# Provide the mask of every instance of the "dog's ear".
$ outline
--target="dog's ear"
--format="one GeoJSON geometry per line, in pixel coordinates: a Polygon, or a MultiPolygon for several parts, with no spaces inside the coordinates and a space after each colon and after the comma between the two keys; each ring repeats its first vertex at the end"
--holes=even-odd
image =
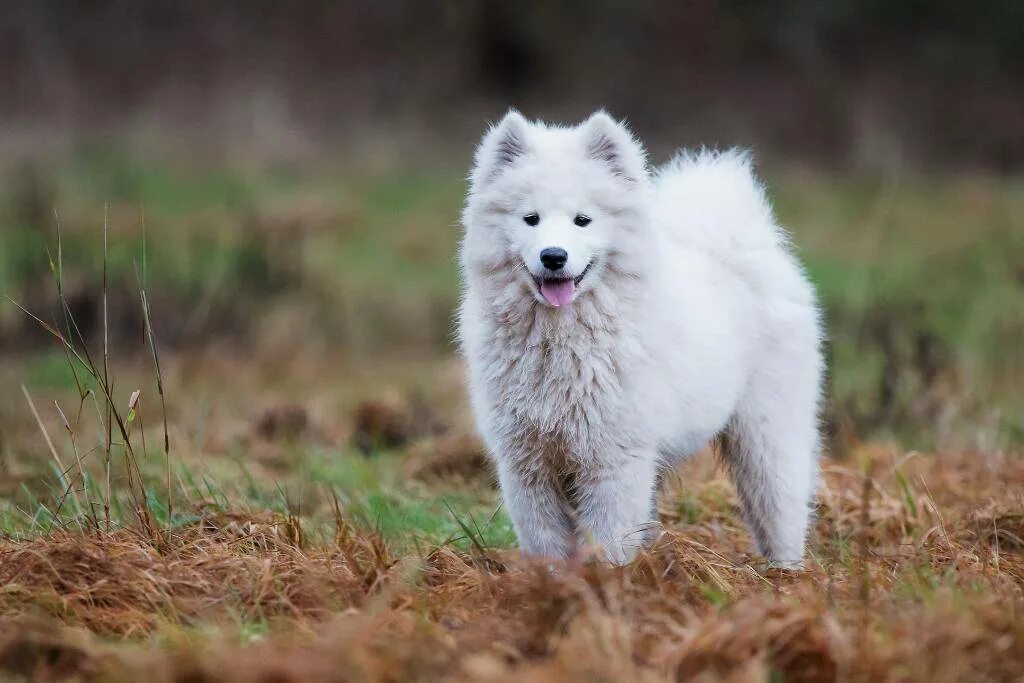
{"type": "Polygon", "coordinates": [[[527,150],[527,135],[529,123],[516,109],[510,109],[500,122],[491,127],[484,136],[476,151],[474,168],[471,179],[474,186],[479,186],[491,180],[508,167],[513,165],[519,157],[523,156],[527,150]]]}
{"type": "Polygon", "coordinates": [[[599,110],[580,126],[584,136],[585,151],[588,157],[606,164],[613,173],[630,182],[636,182],[647,175],[646,152],[624,123],[616,121],[603,110],[599,110]]]}

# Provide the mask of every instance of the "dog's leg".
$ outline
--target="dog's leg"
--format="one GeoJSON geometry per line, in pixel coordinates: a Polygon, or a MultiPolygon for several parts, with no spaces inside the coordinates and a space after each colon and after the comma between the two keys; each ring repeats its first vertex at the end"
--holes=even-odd
{"type": "Polygon", "coordinates": [[[575,530],[568,502],[558,482],[544,471],[524,471],[511,463],[499,461],[497,471],[505,506],[512,520],[520,547],[525,554],[556,559],[568,558],[575,550],[576,544],[575,530]]]}
{"type": "Polygon", "coordinates": [[[652,535],[657,526],[654,500],[657,471],[657,455],[653,452],[627,457],[619,457],[610,463],[602,464],[580,474],[577,479],[574,498],[577,503],[579,528],[583,541],[595,543],[602,548],[608,560],[619,565],[629,562],[652,535]]]}
{"type": "Polygon", "coordinates": [[[723,437],[723,455],[739,493],[745,516],[759,551],[774,566],[795,569],[802,567],[805,540],[817,478],[819,439],[817,424],[817,373],[801,367],[802,372],[763,373],[755,376],[748,396],[744,401],[723,437]]]}

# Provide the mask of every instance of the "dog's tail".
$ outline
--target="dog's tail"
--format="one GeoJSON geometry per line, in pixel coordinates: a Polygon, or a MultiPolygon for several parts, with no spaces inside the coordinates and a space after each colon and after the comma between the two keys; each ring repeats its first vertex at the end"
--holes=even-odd
{"type": "Polygon", "coordinates": [[[655,181],[655,204],[658,222],[670,232],[669,238],[688,248],[708,253],[760,290],[783,288],[808,301],[814,296],[803,282],[802,268],[792,254],[788,233],[778,225],[763,186],[754,175],[750,154],[741,150],[733,149],[722,152],[703,150],[696,152],[682,152],[658,172],[655,181]]]}
{"type": "Polygon", "coordinates": [[[681,239],[692,246],[722,253],[784,246],[789,242],[786,233],[777,225],[763,187],[753,173],[750,154],[737,148],[721,152],[706,150],[680,153],[658,172],[656,180],[656,205],[663,225],[673,226],[673,237],[681,239]]]}

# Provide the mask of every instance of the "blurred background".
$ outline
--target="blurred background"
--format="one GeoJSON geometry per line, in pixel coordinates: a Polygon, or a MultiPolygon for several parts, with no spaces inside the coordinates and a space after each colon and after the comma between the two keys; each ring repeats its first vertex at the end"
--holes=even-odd
{"type": "MultiPolygon", "coordinates": [[[[0,291],[49,322],[61,319],[51,261],[60,266],[63,291],[85,346],[99,354],[105,330],[124,402],[139,387],[151,421],[158,407],[138,292],[144,279],[165,381],[172,440],[179,455],[216,465],[221,454],[278,471],[288,468],[296,439],[325,449],[370,451],[470,431],[451,334],[458,284],[455,257],[467,168],[480,133],[511,105],[534,117],[574,123],[599,107],[627,119],[659,164],[681,146],[747,146],[824,299],[829,335],[830,383],[826,418],[831,453],[840,458],[868,439],[926,450],[1016,448],[1024,437],[1024,4],[1016,1],[850,2],[793,0],[769,5],[729,1],[547,2],[267,2],[15,0],[0,15],[0,291]]],[[[0,452],[5,492],[32,481],[45,448],[21,383],[56,439],[66,422],[52,400],[78,402],[79,380],[59,344],[12,303],[0,307],[0,452]]]]}

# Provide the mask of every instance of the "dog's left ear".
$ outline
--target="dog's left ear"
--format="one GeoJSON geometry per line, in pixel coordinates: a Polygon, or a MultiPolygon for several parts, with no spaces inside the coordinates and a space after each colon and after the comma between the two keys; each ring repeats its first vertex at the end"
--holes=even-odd
{"type": "Polygon", "coordinates": [[[636,182],[647,176],[646,151],[623,122],[618,122],[603,110],[598,110],[580,126],[584,136],[586,153],[590,158],[605,163],[613,173],[630,182],[636,182]]]}

